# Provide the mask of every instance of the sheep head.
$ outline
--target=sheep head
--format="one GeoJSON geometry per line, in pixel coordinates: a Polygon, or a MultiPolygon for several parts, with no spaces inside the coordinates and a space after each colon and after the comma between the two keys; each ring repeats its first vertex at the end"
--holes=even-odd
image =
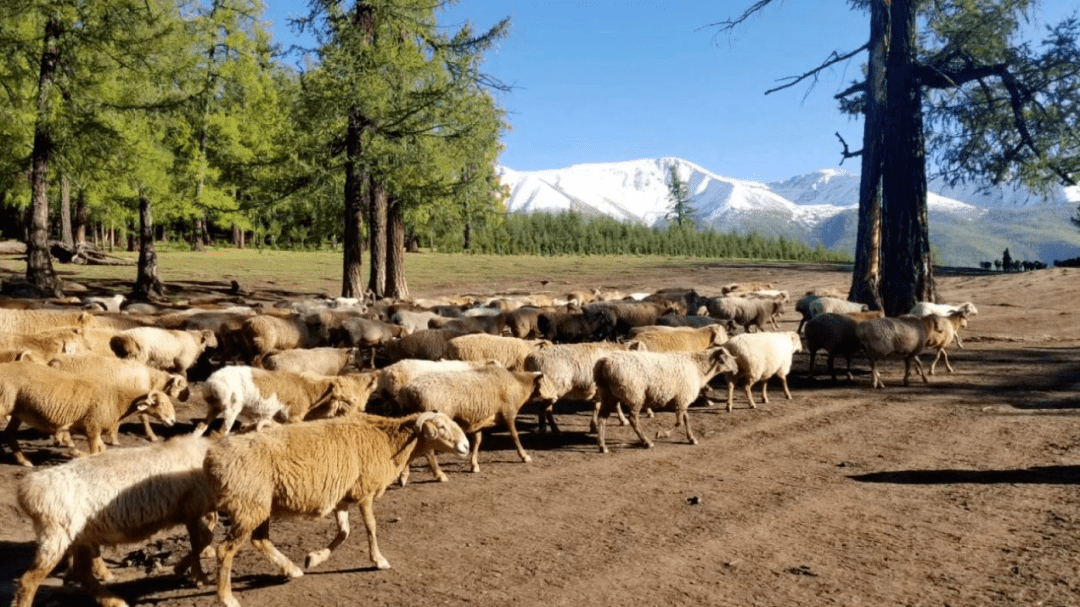
{"type": "Polygon", "coordinates": [[[162,390],[171,397],[185,403],[188,399],[190,394],[187,380],[183,376],[176,374],[170,374],[168,379],[162,390]]]}
{"type": "Polygon", "coordinates": [[[709,356],[710,366],[710,375],[725,374],[737,374],[739,369],[736,358],[721,346],[710,352],[709,356]]]}
{"type": "Polygon", "coordinates": [[[425,448],[452,453],[463,458],[469,454],[469,441],[461,427],[444,413],[428,411],[419,414],[415,423],[415,428],[425,448]]]}
{"type": "Polygon", "coordinates": [[[174,425],[176,421],[176,416],[174,407],[171,400],[167,394],[159,390],[152,390],[134,401],[135,411],[150,415],[163,423],[166,427],[170,427],[174,425]]]}

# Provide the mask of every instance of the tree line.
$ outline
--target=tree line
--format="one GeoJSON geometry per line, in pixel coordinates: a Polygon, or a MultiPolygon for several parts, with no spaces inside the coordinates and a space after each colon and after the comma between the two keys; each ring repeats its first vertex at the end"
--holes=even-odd
{"type": "Polygon", "coordinates": [[[494,171],[506,118],[493,93],[509,88],[482,70],[483,53],[508,32],[508,18],[478,32],[469,22],[449,27],[439,22],[440,4],[414,0],[311,1],[292,27],[316,40],[312,49],[283,49],[264,30],[259,0],[11,0],[0,7],[0,209],[6,219],[17,220],[27,244],[27,280],[42,294],[59,295],[60,287],[49,254],[50,227],[67,246],[96,236],[115,242],[118,233],[136,234],[140,253],[135,296],[160,296],[153,241],[171,232],[200,248],[224,230],[239,245],[250,235],[260,243],[333,241],[343,245],[343,294],[408,295],[400,262],[407,231],[423,232],[433,225],[466,231],[471,220],[498,210],[503,194],[494,171]],[[368,285],[359,283],[365,251],[372,271],[368,285]],[[285,59],[302,55],[303,68],[293,68],[285,59]]]}

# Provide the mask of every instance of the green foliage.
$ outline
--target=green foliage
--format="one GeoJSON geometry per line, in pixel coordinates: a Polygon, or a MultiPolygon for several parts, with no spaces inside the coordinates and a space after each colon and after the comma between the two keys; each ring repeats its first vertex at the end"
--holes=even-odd
{"type": "MultiPolygon", "coordinates": [[[[501,222],[473,232],[472,252],[502,255],[660,255],[711,258],[734,258],[834,262],[851,261],[847,253],[812,247],[783,238],[767,239],[753,234],[721,233],[711,230],[692,230],[672,225],[666,228],[652,228],[639,224],[624,223],[609,217],[588,218],[578,213],[564,212],[556,214],[549,213],[515,214],[505,216],[501,222]]],[[[431,242],[441,252],[462,252],[460,240],[448,235],[431,242]]]]}
{"type": "Polygon", "coordinates": [[[668,189],[668,199],[671,204],[669,212],[665,217],[669,221],[673,220],[678,227],[692,227],[696,222],[693,209],[690,203],[690,196],[687,183],[680,178],[676,166],[672,164],[669,168],[668,189]]]}

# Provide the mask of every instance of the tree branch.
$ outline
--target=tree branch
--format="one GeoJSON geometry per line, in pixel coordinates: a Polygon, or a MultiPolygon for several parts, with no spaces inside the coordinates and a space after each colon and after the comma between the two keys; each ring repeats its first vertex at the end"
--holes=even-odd
{"type": "Polygon", "coordinates": [[[843,61],[850,59],[859,53],[869,49],[869,42],[848,53],[841,55],[836,51],[832,52],[827,60],[817,67],[799,76],[786,77],[780,80],[791,80],[791,82],[775,88],[765,91],[765,95],[784,89],[789,88],[810,77],[814,77],[815,82],[818,74],[825,69],[843,61]]]}
{"type": "Polygon", "coordinates": [[[845,159],[861,156],[863,153],[862,149],[854,152],[850,152],[849,147],[847,143],[840,134],[841,133],[837,132],[835,134],[839,140],[843,147],[842,156],[840,163],[841,167],[845,159]]]}
{"type": "Polygon", "coordinates": [[[719,34],[726,32],[731,33],[735,27],[744,22],[757,13],[774,0],[759,0],[748,8],[737,18],[713,23],[707,24],[696,29],[695,31],[710,27],[717,27],[719,28],[713,36],[714,43],[719,34]]]}

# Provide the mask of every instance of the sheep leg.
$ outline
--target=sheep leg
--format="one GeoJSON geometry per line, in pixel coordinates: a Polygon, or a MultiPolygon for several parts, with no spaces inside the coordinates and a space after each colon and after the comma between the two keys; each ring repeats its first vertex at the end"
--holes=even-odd
{"type": "Polygon", "coordinates": [[[115,579],[115,577],[107,567],[99,552],[93,559],[91,562],[92,571],[94,576],[104,582],[109,582],[115,579]]]}
{"type": "Polygon", "coordinates": [[[629,421],[631,426],[646,448],[653,448],[653,443],[645,435],[640,425],[639,412],[636,408],[631,407],[629,410],[629,421]]]}
{"type": "Polygon", "coordinates": [[[728,390],[727,399],[727,411],[732,413],[733,407],[734,381],[732,378],[728,378],[727,383],[728,390]]]}
{"type": "Polygon", "coordinates": [[[303,571],[284,555],[278,551],[269,538],[270,522],[269,517],[253,531],[251,535],[251,542],[257,548],[272,562],[280,568],[283,574],[291,578],[297,578],[303,576],[303,571]]]}
{"type": "Polygon", "coordinates": [[[439,482],[446,482],[448,479],[447,475],[443,472],[439,466],[435,452],[430,450],[425,453],[429,466],[429,467],[436,478],[439,482]]]}
{"type": "Polygon", "coordinates": [[[657,438],[665,438],[669,437],[672,431],[682,425],[684,425],[688,442],[695,445],[699,443],[694,435],[690,426],[688,411],[686,408],[681,408],[676,410],[676,422],[672,429],[667,431],[657,431],[657,438]]]}
{"type": "Polygon", "coordinates": [[[809,352],[809,361],[808,365],[807,374],[808,379],[813,379],[814,362],[816,354],[816,350],[814,350],[809,352]]]}
{"type": "Polygon", "coordinates": [[[851,364],[852,358],[849,354],[849,356],[847,356],[847,378],[849,381],[853,380],[853,375],[851,371],[851,364]]]}
{"type": "Polygon", "coordinates": [[[482,432],[478,430],[470,435],[470,439],[472,443],[469,460],[470,468],[470,472],[474,473],[478,473],[480,470],[478,462],[478,452],[482,437],[482,432]]]}
{"type": "Polygon", "coordinates": [[[369,495],[365,495],[359,502],[359,507],[365,524],[369,546],[369,552],[371,560],[375,563],[378,569],[389,569],[390,565],[380,552],[377,544],[376,531],[376,521],[373,511],[373,496],[369,495]]]}
{"type": "Polygon", "coordinates": [[[872,388],[876,388],[880,389],[884,387],[882,380],[881,382],[880,374],[877,368],[876,360],[871,357],[870,361],[872,380],[872,388]]]}
{"type": "Polygon", "coordinates": [[[529,463],[532,461],[530,456],[525,451],[521,443],[518,431],[516,427],[516,416],[514,417],[504,417],[503,420],[508,428],[517,450],[519,456],[524,463],[529,463]]]}
{"type": "Polygon", "coordinates": [[[31,607],[38,588],[51,572],[59,563],[67,551],[69,543],[64,534],[52,532],[60,530],[52,529],[40,537],[33,564],[19,579],[12,607],[31,607]]]}
{"type": "Polygon", "coordinates": [[[208,583],[208,579],[199,559],[203,551],[213,542],[213,530],[217,523],[218,517],[216,511],[207,515],[185,524],[188,531],[192,549],[174,566],[174,575],[181,576],[191,568],[192,576],[197,587],[208,583]]]}
{"type": "MultiPolygon", "coordinates": [[[[198,423],[192,434],[198,436],[204,435],[210,425],[219,414],[222,411],[209,399],[207,399],[208,412],[206,416],[202,422],[198,423]]],[[[225,427],[223,431],[227,431],[229,427],[225,427]]]]}
{"type": "Polygon", "coordinates": [[[770,404],[767,396],[767,391],[768,377],[762,381],[762,398],[765,404],[770,404]]]}
{"type": "Polygon", "coordinates": [[[917,370],[920,374],[924,382],[924,383],[928,383],[928,379],[922,364],[917,355],[912,357],[912,359],[917,370]]]}
{"type": "Polygon", "coordinates": [[[619,420],[620,425],[625,426],[629,423],[627,418],[624,414],[622,410],[622,405],[616,405],[615,412],[619,420]]]}
{"type": "Polygon", "coordinates": [[[305,560],[305,569],[310,569],[326,561],[334,550],[340,546],[349,536],[350,532],[350,525],[348,511],[348,503],[342,500],[335,509],[335,518],[338,529],[338,533],[326,549],[309,552],[305,560]]]}
{"type": "Polygon", "coordinates": [[[597,441],[600,452],[605,454],[609,452],[605,438],[607,421],[613,408],[618,408],[618,402],[605,391],[601,394],[601,398],[594,409],[594,422],[596,425],[597,441]]]}
{"type": "Polygon", "coordinates": [[[13,415],[10,420],[5,430],[6,437],[9,449],[11,450],[16,461],[20,464],[27,467],[33,467],[33,463],[25,456],[18,443],[16,438],[18,429],[22,422],[20,418],[13,415]]]}
{"type": "Polygon", "coordinates": [[[242,528],[242,526],[234,523],[233,527],[228,531],[224,540],[219,546],[217,554],[218,560],[217,594],[219,602],[226,607],[240,607],[240,603],[233,595],[231,588],[231,577],[234,558],[238,550],[251,537],[251,532],[242,528]]]}
{"type": "MultiPolygon", "coordinates": [[[[745,392],[751,408],[756,410],[757,406],[752,396],[752,387],[753,383],[748,379],[744,386],[745,392]]],[[[763,397],[764,395],[764,385],[763,387],[763,397]]],[[[768,403],[767,399],[765,402],[768,403]]]]}
{"type": "Polygon", "coordinates": [[[784,393],[787,400],[793,400],[789,389],[787,380],[785,375],[779,376],[781,380],[784,393]]]}
{"type": "Polygon", "coordinates": [[[93,573],[94,566],[93,562],[101,557],[99,550],[96,546],[77,545],[73,549],[73,563],[72,578],[77,581],[96,602],[103,607],[128,607],[125,601],[107,590],[96,578],[93,573]]]}

